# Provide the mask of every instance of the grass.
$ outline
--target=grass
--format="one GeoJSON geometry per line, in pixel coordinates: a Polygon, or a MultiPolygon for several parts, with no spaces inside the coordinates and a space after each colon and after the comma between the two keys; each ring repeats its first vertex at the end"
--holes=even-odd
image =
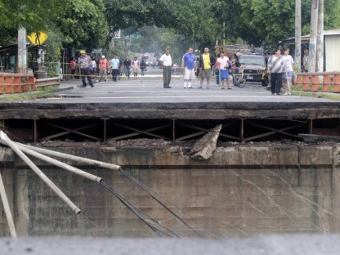
{"type": "Polygon", "coordinates": [[[340,94],[338,94],[330,92],[306,92],[298,90],[294,90],[293,92],[292,90],[292,95],[297,96],[304,96],[309,97],[322,98],[336,101],[340,101],[340,94]]]}
{"type": "Polygon", "coordinates": [[[33,100],[40,98],[51,96],[52,96],[56,89],[55,87],[42,87],[44,88],[40,88],[35,91],[27,92],[23,93],[9,94],[0,95],[0,102],[9,102],[33,100]]]}

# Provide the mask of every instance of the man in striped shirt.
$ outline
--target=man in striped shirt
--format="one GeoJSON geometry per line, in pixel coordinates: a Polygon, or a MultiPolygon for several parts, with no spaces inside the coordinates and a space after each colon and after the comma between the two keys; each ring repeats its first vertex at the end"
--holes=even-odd
{"type": "Polygon", "coordinates": [[[284,64],[280,49],[277,49],[275,53],[269,58],[268,63],[268,67],[270,75],[271,83],[271,91],[272,95],[279,95],[282,85],[283,65],[284,64]]]}

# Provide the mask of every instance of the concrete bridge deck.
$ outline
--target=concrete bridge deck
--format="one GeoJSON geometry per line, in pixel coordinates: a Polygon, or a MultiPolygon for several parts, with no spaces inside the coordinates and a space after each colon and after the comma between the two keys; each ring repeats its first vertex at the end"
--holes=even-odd
{"type": "Polygon", "coordinates": [[[60,118],[125,118],[160,119],[197,119],[256,118],[314,119],[325,118],[340,118],[340,102],[325,99],[296,96],[271,96],[270,92],[258,84],[249,84],[244,88],[233,88],[233,90],[221,90],[213,81],[210,89],[199,89],[199,80],[194,80],[192,89],[183,89],[183,82],[181,78],[174,78],[171,89],[163,89],[161,77],[146,77],[135,80],[122,80],[116,83],[111,81],[96,83],[94,87],[79,88],[80,80],[73,81],[62,84],[62,87],[74,88],[56,93],[54,97],[42,99],[9,103],[0,103],[0,119],[34,119],[45,118],[49,119],[60,118]]]}
{"type": "Polygon", "coordinates": [[[287,138],[298,139],[298,134],[313,133],[339,136],[340,102],[325,99],[295,96],[272,96],[270,92],[258,84],[249,84],[244,88],[234,88],[230,90],[221,90],[213,81],[210,89],[199,89],[199,81],[193,81],[194,89],[184,89],[182,78],[173,78],[172,89],[163,89],[161,77],[145,77],[137,80],[122,80],[116,83],[112,81],[96,83],[94,87],[79,88],[80,80],[62,84],[63,89],[68,87],[72,89],[57,92],[53,97],[29,101],[5,103],[0,103],[0,119],[8,132],[26,141],[36,141],[55,139],[68,139],[78,141],[106,141],[110,139],[153,138],[171,140],[172,142],[185,140],[200,136],[216,125],[223,124],[223,136],[226,141],[261,141],[287,138]]]}

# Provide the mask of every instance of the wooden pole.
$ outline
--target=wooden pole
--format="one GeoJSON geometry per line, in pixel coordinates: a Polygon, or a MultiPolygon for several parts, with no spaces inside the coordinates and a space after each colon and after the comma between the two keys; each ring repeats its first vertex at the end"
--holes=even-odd
{"type": "Polygon", "coordinates": [[[301,72],[301,35],[302,31],[301,24],[301,0],[296,0],[295,5],[296,3],[295,10],[295,68],[298,73],[301,72]]]}
{"type": "Polygon", "coordinates": [[[26,145],[19,143],[15,143],[24,147],[43,154],[56,157],[70,160],[87,164],[93,166],[105,168],[113,170],[119,170],[121,167],[117,165],[109,163],[99,161],[82,157],[72,155],[55,151],[37,147],[28,145],[26,145]]]}
{"type": "Polygon", "coordinates": [[[11,237],[16,239],[17,235],[11,211],[8,200],[2,176],[2,172],[0,169],[0,194],[2,201],[3,206],[7,221],[11,237]]]}
{"type": "Polygon", "coordinates": [[[318,24],[317,38],[316,57],[317,64],[316,71],[319,72],[324,72],[324,0],[319,0],[319,5],[318,24]]]}
{"type": "Polygon", "coordinates": [[[40,153],[27,148],[19,144],[17,144],[20,149],[25,153],[30,155],[43,161],[47,162],[51,164],[59,167],[73,173],[93,181],[101,183],[102,179],[102,178],[86,172],[78,168],[69,165],[60,161],[47,156],[40,153]]]}
{"type": "Polygon", "coordinates": [[[309,48],[308,67],[308,72],[316,72],[316,48],[317,40],[318,20],[319,0],[312,0],[311,9],[311,18],[310,39],[309,48]]]}
{"type": "Polygon", "coordinates": [[[81,211],[57,186],[32,162],[21,150],[15,143],[10,140],[6,134],[2,131],[0,131],[0,139],[9,147],[27,164],[42,180],[47,185],[53,190],[58,197],[62,200],[78,215],[81,211]]]}

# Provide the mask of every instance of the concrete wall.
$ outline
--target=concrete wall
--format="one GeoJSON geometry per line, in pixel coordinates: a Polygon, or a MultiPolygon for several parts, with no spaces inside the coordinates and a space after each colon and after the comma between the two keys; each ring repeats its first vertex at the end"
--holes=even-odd
{"type": "MultiPolygon", "coordinates": [[[[305,146],[274,144],[254,144],[219,148],[211,160],[204,162],[193,161],[184,154],[185,148],[177,147],[169,147],[158,149],[120,149],[105,147],[63,147],[58,149],[80,155],[121,164],[131,174],[149,186],[175,211],[193,227],[212,237],[230,235],[247,235],[257,233],[320,232],[340,232],[340,188],[339,147],[335,145],[325,145],[305,146]]],[[[0,157],[3,163],[7,161],[4,173],[6,185],[15,214],[18,229],[21,235],[99,235],[122,236],[153,236],[154,234],[116,199],[99,185],[44,164],[39,165],[85,213],[91,220],[81,216],[75,216],[41,181],[7,150],[0,150],[0,157]]],[[[144,212],[155,218],[181,235],[188,236],[193,235],[190,231],[142,191],[116,172],[102,169],[91,169],[85,166],[80,167],[99,175],[144,212]]],[[[8,235],[5,218],[0,208],[0,235],[8,235]]]]}

